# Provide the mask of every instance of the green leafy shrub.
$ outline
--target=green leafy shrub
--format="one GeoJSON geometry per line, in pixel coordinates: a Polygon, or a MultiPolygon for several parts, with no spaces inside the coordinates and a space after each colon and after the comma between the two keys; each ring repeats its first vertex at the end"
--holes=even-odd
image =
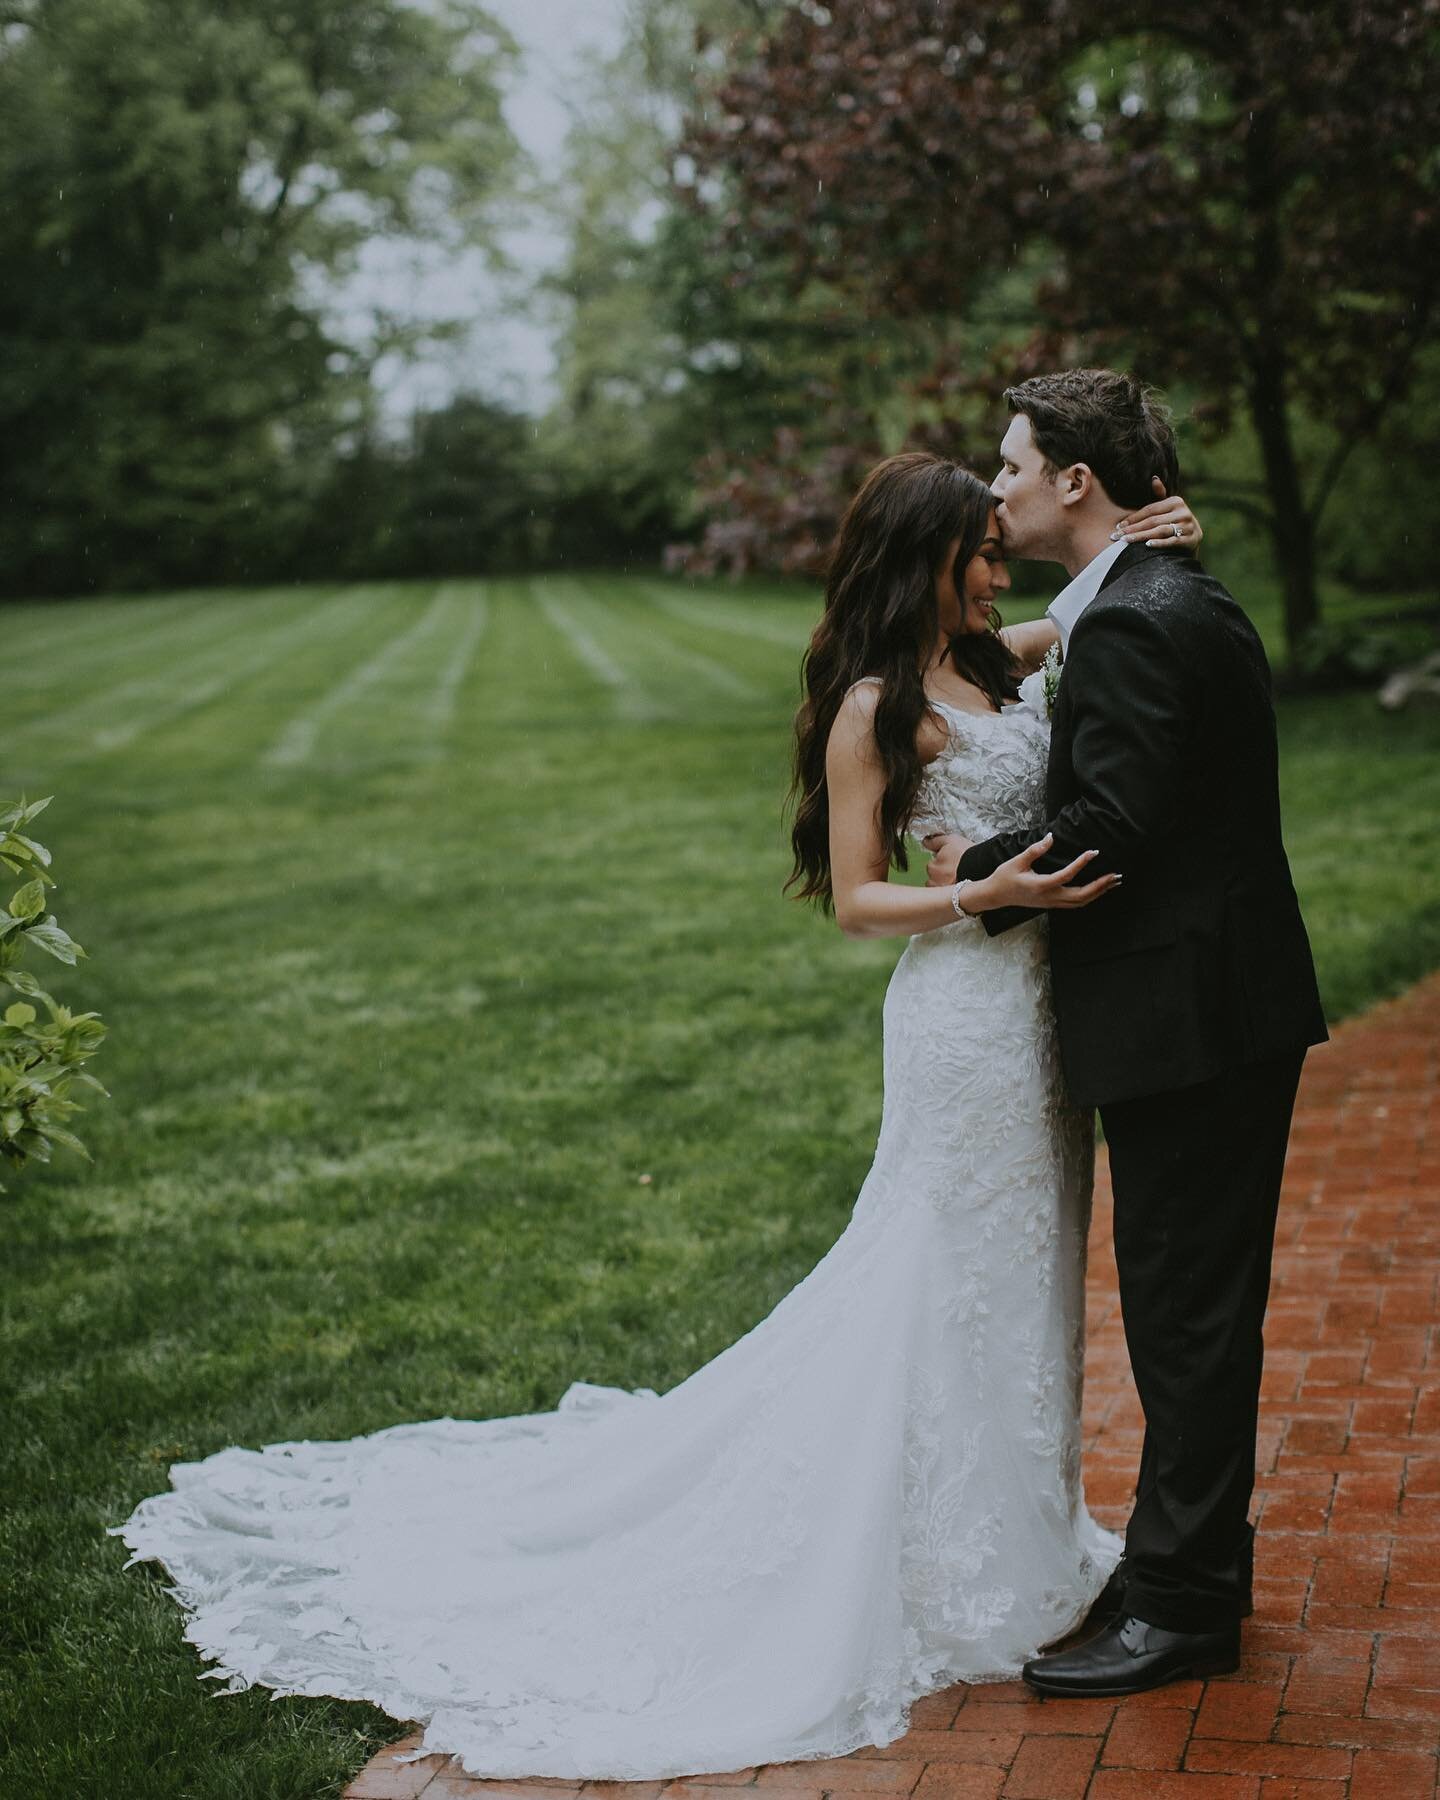
{"type": "Polygon", "coordinates": [[[1297,659],[1297,667],[1310,686],[1320,688],[1373,687],[1405,658],[1405,644],[1393,629],[1358,620],[1319,624],[1311,628],[1302,639],[1297,659]]]}
{"type": "Polygon", "coordinates": [[[63,963],[73,965],[87,954],[46,910],[46,888],[54,886],[50,852],[23,831],[49,803],[49,797],[28,804],[22,801],[0,812],[0,864],[13,874],[28,876],[0,913],[0,986],[20,995],[0,1015],[0,1155],[18,1169],[31,1159],[49,1162],[52,1145],[60,1145],[88,1158],[88,1152],[66,1123],[82,1107],[69,1093],[81,1083],[105,1095],[101,1082],[82,1067],[104,1040],[106,1029],[95,1012],[77,1014],[53,1000],[32,974],[18,966],[28,947],[35,946],[63,963]]]}

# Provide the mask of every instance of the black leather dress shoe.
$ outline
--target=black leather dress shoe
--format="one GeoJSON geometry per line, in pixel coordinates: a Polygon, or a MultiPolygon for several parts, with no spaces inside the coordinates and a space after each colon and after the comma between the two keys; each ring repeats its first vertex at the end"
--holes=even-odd
{"type": "Polygon", "coordinates": [[[1028,1661],[1021,1672],[1026,1683],[1037,1692],[1056,1697],[1110,1697],[1142,1692],[1175,1680],[1232,1673],[1239,1665],[1239,1622],[1215,1631],[1199,1633],[1169,1631],[1132,1616],[1123,1616],[1082,1644],[1028,1661]]]}

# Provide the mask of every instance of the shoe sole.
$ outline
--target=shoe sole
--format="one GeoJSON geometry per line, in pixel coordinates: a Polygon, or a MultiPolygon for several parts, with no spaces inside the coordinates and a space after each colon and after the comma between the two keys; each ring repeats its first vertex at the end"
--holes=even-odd
{"type": "Polygon", "coordinates": [[[1189,1667],[1173,1671],[1154,1681],[1098,1686],[1073,1687],[1049,1684],[1026,1675],[1021,1677],[1032,1690],[1047,1697],[1074,1698],[1078,1699],[1120,1697],[1147,1691],[1184,1679],[1201,1679],[1233,1673],[1239,1668],[1239,1656],[1232,1658],[1209,1659],[1192,1663],[1189,1667]]]}

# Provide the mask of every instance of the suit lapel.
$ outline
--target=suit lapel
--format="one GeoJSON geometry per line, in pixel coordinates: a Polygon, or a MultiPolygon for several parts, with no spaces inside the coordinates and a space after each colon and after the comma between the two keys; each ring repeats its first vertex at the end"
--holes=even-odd
{"type": "MultiPolygon", "coordinates": [[[[1066,706],[1061,723],[1064,729],[1052,730],[1047,771],[1047,802],[1050,811],[1054,812],[1071,797],[1069,710],[1066,706]]],[[[1112,584],[1124,575],[1157,556],[1180,557],[1192,563],[1194,559],[1184,552],[1156,551],[1146,545],[1130,544],[1119,554],[1106,572],[1095,595],[1096,600],[1112,584]]],[[[1073,629],[1079,629],[1086,615],[1082,612],[1073,629]]],[[[1056,713],[1061,714],[1061,704],[1057,694],[1056,713]]],[[[1064,678],[1062,674],[1060,694],[1064,694],[1064,678]]]]}

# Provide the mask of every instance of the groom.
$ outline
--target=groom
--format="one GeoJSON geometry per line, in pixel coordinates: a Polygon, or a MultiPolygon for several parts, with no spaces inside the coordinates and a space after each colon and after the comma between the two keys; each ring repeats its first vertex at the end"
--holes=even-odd
{"type": "MultiPolygon", "coordinates": [[[[1137,380],[1107,370],[1074,370],[1027,380],[1005,394],[1012,415],[993,492],[1008,553],[1063,563],[1073,579],[1049,608],[1065,658],[1053,712],[1046,804],[1055,844],[1037,867],[1058,870],[1088,848],[1100,853],[1081,879],[1118,870],[1125,883],[1092,907],[1050,913],[1050,952],[1061,1057],[1073,1099],[1099,1109],[1109,1149],[1114,1199],[1114,1240],[1125,1332],[1147,1426],[1122,1564],[1092,1618],[1105,1620],[1097,1636],[1026,1664],[1025,1681],[1046,1695],[1120,1695],[1237,1666],[1240,1619],[1251,1611],[1252,1493],[1264,1316],[1279,1192],[1291,1115],[1305,1048],[1327,1037],[1308,943],[1282,843],[1269,669],[1258,635],[1235,599],[1187,553],[1113,541],[1118,521],[1152,497],[1152,478],[1178,491],[1177,451],[1167,415],[1137,380]]],[[[982,879],[1042,834],[1008,833],[973,846],[947,838],[929,878],[959,879],[982,879]]],[[[987,933],[1000,934],[1032,915],[1013,909],[982,914],[987,933]]]]}

